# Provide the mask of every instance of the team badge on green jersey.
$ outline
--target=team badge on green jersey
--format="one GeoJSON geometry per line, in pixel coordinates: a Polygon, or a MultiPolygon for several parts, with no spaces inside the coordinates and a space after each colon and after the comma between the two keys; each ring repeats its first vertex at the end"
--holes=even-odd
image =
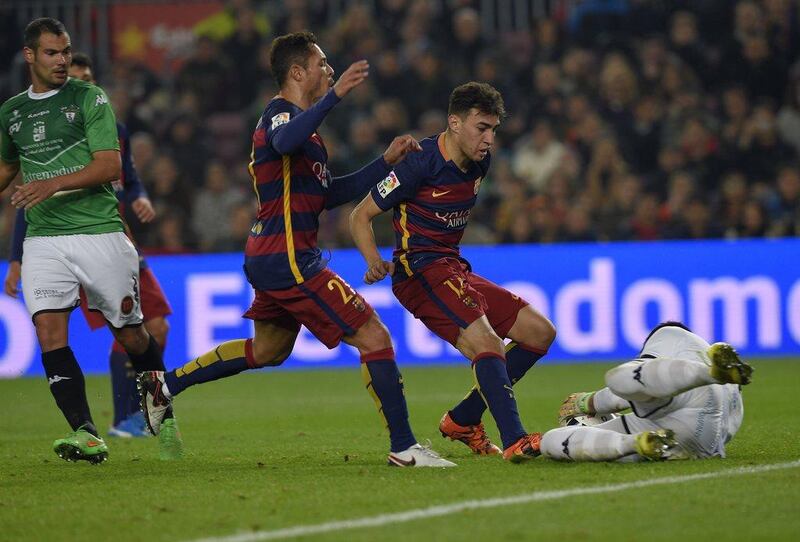
{"type": "Polygon", "coordinates": [[[79,107],[73,104],[73,105],[62,107],[61,110],[65,115],[66,119],[69,123],[73,123],[77,115],[80,111],[79,107]]]}

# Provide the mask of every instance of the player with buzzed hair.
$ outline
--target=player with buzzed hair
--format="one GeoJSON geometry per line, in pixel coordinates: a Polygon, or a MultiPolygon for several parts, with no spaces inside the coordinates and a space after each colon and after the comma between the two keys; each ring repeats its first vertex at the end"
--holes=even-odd
{"type": "Polygon", "coordinates": [[[408,135],[396,137],[382,155],[353,174],[333,178],[327,166],[328,153],[317,130],[329,111],[368,76],[369,64],[363,60],[352,63],[334,84],[333,70],[312,32],[297,32],[274,39],[270,55],[273,74],[281,91],[267,105],[254,131],[250,169],[259,210],[246,244],[244,269],[256,297],[244,317],[255,321],[254,339],[229,341],[170,372],[151,371],[142,375],[143,406],[150,428],[157,434],[163,415],[172,398],[190,386],[234,375],[251,368],[281,365],[291,353],[302,323],[329,349],[342,341],[359,349],[364,380],[390,432],[390,466],[449,467],[456,465],[418,443],[410,427],[402,379],[397,367],[389,333],[371,306],[349,284],[327,267],[317,243],[320,213],[361,197],[375,183],[420,146],[408,135]]]}
{"type": "Polygon", "coordinates": [[[108,456],[107,444],[99,436],[87,402],[83,373],[67,341],[70,312],[79,304],[79,288],[84,287],[89,308],[101,312],[116,340],[124,347],[136,371],[164,369],[160,348],[142,325],[137,252],[124,232],[112,183],[120,178],[120,156],[115,117],[104,91],[91,83],[68,77],[72,53],[70,38],[61,22],[51,18],[38,18],[25,28],[23,54],[31,75],[32,87],[0,105],[0,190],[4,190],[21,170],[23,183],[16,186],[10,202],[18,208],[24,209],[27,227],[22,265],[22,283],[25,302],[34,322],[50,390],[73,432],[53,443],[54,452],[66,460],[104,461],[108,456]]]}
{"type": "Polygon", "coordinates": [[[476,385],[460,403],[443,415],[439,428],[443,436],[463,442],[476,454],[493,455],[502,451],[487,438],[481,419],[488,405],[500,432],[504,458],[515,463],[539,456],[539,433],[527,433],[521,422],[512,387],[547,351],[555,336],[555,329],[548,320],[521,298],[475,273],[460,253],[459,245],[483,180],[488,172],[495,133],[505,112],[501,94],[488,84],[472,82],[456,87],[450,96],[447,131],[421,141],[422,152],[415,153],[399,164],[365,197],[351,215],[351,233],[368,266],[364,281],[373,283],[391,275],[393,293],[407,310],[440,337],[454,346],[471,361],[476,385]],[[372,228],[372,219],[393,208],[396,248],[392,262],[384,261],[378,252],[372,228]],[[502,341],[507,337],[513,341],[507,348],[502,341]]]}
{"type": "MultiPolygon", "coordinates": [[[[107,435],[124,438],[149,436],[144,419],[139,407],[139,395],[136,384],[136,375],[126,351],[118,341],[114,339],[109,356],[109,365],[112,385],[113,421],[107,435]]],[[[122,177],[112,183],[121,206],[120,211],[122,216],[124,207],[129,206],[140,222],[149,223],[155,218],[156,214],[134,166],[127,129],[121,122],[116,123],[120,148],[122,177]]],[[[166,316],[173,312],[157,279],[144,258],[139,256],[139,284],[145,328],[155,339],[163,352],[169,327],[166,316]]],[[[16,215],[9,261],[4,286],[6,295],[16,298],[19,293],[18,285],[21,275],[21,266],[24,240],[27,230],[24,210],[18,209],[16,215]]],[[[87,54],[75,52],[67,73],[71,77],[96,84],[91,58],[87,54]]],[[[160,437],[160,456],[165,459],[177,458],[182,452],[182,443],[176,434],[171,436],[168,429],[160,437]]],[[[89,327],[94,331],[106,327],[107,323],[102,313],[88,310],[85,292],[80,289],[81,309],[89,327]]],[[[134,240],[126,223],[124,231],[134,240]]]]}

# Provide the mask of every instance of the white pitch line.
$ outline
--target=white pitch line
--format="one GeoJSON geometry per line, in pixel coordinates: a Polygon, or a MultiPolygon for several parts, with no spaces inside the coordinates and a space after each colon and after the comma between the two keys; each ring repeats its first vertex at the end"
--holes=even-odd
{"type": "Polygon", "coordinates": [[[468,510],[482,509],[559,499],[576,496],[600,494],[661,485],[669,485],[722,477],[731,477],[800,467],[800,459],[791,462],[750,467],[743,467],[690,475],[664,477],[617,484],[530,493],[508,497],[466,501],[450,504],[410,510],[403,512],[379,515],[347,520],[334,521],[313,525],[301,525],[294,527],[265,531],[259,531],[228,536],[198,539],[192,542],[252,542],[268,540],[277,540],[363,528],[381,526],[449,515],[468,510]]]}

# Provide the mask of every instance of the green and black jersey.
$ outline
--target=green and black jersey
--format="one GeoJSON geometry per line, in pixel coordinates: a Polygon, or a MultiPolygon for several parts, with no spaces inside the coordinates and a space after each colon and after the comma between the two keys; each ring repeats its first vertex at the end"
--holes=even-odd
{"type": "MultiPolygon", "coordinates": [[[[94,152],[105,150],[120,150],[115,117],[106,95],[100,87],[71,77],[62,87],[45,93],[37,94],[30,89],[6,101],[0,108],[0,158],[7,163],[20,162],[24,183],[35,182],[80,171],[90,163],[94,152]]],[[[46,236],[122,232],[123,228],[118,209],[118,201],[110,182],[99,186],[59,192],[26,212],[27,236],[46,236]]]]}

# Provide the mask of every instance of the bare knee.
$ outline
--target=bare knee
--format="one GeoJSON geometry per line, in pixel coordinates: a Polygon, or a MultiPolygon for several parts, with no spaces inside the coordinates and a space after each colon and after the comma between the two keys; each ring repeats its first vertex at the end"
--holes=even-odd
{"type": "Polygon", "coordinates": [[[542,317],[536,320],[536,324],[535,335],[537,342],[536,346],[540,346],[544,349],[549,349],[555,339],[557,334],[556,329],[552,322],[548,318],[542,317]]]}
{"type": "Polygon", "coordinates": [[[455,346],[464,356],[473,361],[477,355],[484,353],[495,353],[499,356],[504,357],[505,346],[502,340],[488,324],[488,321],[484,322],[476,321],[460,333],[455,346]]]}
{"type": "Polygon", "coordinates": [[[466,345],[466,352],[462,352],[472,361],[477,355],[484,353],[496,353],[499,355],[504,355],[505,346],[501,338],[492,332],[476,338],[466,345]]]}
{"type": "Polygon", "coordinates": [[[128,353],[137,355],[145,352],[149,345],[150,336],[143,325],[127,327],[118,329],[114,328],[112,331],[116,339],[128,353]]]}
{"type": "Polygon", "coordinates": [[[507,335],[516,342],[520,343],[543,350],[547,351],[556,338],[556,328],[550,320],[538,312],[530,306],[526,306],[525,308],[521,309],[515,323],[507,335]]]}
{"type": "Polygon", "coordinates": [[[255,338],[252,343],[252,362],[255,367],[279,366],[288,358],[292,350],[291,346],[286,347],[255,338]]]}
{"type": "Polygon", "coordinates": [[[392,348],[392,344],[390,335],[386,326],[382,323],[377,314],[373,313],[372,317],[351,336],[343,339],[346,343],[356,347],[361,354],[365,354],[387,349],[392,348]]]}
{"type": "Polygon", "coordinates": [[[286,329],[270,323],[256,321],[255,328],[255,335],[252,341],[252,359],[248,360],[254,367],[279,366],[288,358],[292,351],[298,332],[297,330],[286,329]]]}
{"type": "Polygon", "coordinates": [[[167,336],[170,328],[169,322],[163,317],[158,317],[149,320],[144,324],[147,331],[154,338],[162,349],[166,343],[167,336]]]}
{"type": "Polygon", "coordinates": [[[50,313],[48,314],[39,314],[34,319],[34,323],[39,344],[42,352],[47,352],[68,346],[68,312],[65,316],[57,313],[50,313]]]}

